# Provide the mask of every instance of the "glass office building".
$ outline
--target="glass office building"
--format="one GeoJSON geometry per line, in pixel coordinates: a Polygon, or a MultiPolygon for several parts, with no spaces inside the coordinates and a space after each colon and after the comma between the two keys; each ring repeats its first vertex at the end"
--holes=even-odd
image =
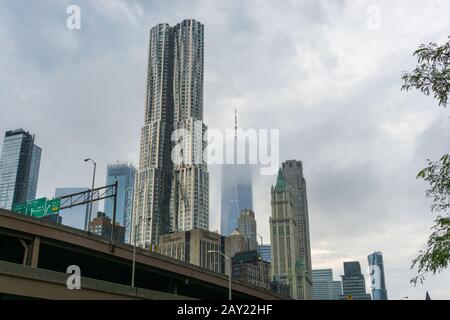
{"type": "Polygon", "coordinates": [[[41,156],[41,148],[34,144],[34,135],[21,129],[11,131],[7,131],[5,134],[0,161],[0,207],[6,209],[11,209],[14,204],[29,201],[35,199],[36,195],[38,181],[41,156]]]}
{"type": "Polygon", "coordinates": [[[339,296],[339,300],[371,300],[371,295],[366,293],[366,287],[364,275],[361,272],[361,267],[359,261],[354,261],[350,262],[344,262],[344,275],[341,276],[343,289],[343,294],[339,296]]]}
{"type": "Polygon", "coordinates": [[[338,300],[340,294],[342,296],[342,286],[340,281],[333,281],[333,276],[332,269],[318,269],[312,270],[313,292],[313,300],[338,300]]]}
{"type": "Polygon", "coordinates": [[[368,256],[368,261],[370,270],[371,284],[372,294],[373,300],[388,300],[386,287],[385,280],[384,267],[383,260],[383,256],[381,252],[374,252],[368,256]]]}
{"type": "MultiPolygon", "coordinates": [[[[116,214],[116,222],[118,223],[126,229],[125,234],[125,242],[130,243],[131,214],[133,198],[133,194],[136,170],[136,168],[130,163],[117,163],[115,164],[109,164],[107,168],[106,185],[113,185],[117,180],[118,184],[116,214]]],[[[114,200],[113,198],[105,199],[104,209],[106,216],[112,219],[113,217],[113,210],[114,200]]]]}
{"type": "Polygon", "coordinates": [[[271,262],[271,245],[263,245],[265,244],[257,246],[259,247],[259,253],[264,261],[269,262],[271,262]]]}
{"type": "Polygon", "coordinates": [[[250,166],[243,164],[225,164],[222,166],[221,199],[221,234],[228,236],[238,227],[238,218],[241,211],[245,209],[253,209],[252,184],[252,175],[250,166]]]}

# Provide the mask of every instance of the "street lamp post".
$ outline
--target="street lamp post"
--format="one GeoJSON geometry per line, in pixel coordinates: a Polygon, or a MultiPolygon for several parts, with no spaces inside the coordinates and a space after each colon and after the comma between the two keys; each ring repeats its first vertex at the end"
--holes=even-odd
{"type": "Polygon", "coordinates": [[[89,224],[91,220],[92,214],[92,210],[93,204],[92,206],[93,196],[93,192],[95,185],[96,166],[96,162],[91,158],[84,159],[85,162],[91,161],[93,164],[93,175],[92,180],[91,197],[89,205],[88,204],[89,209],[88,214],[86,220],[85,227],[86,231],[89,231],[89,224]]]}
{"type": "Polygon", "coordinates": [[[258,232],[257,234],[261,241],[261,245],[258,245],[258,251],[259,257],[261,261],[260,265],[261,283],[264,283],[264,268],[263,263],[264,260],[261,254],[261,247],[263,244],[263,238],[258,232]]]}
{"type": "Polygon", "coordinates": [[[229,281],[229,299],[231,302],[232,298],[232,281],[231,283],[232,276],[232,259],[226,255],[219,251],[211,250],[207,252],[209,253],[207,254],[217,253],[221,255],[227,260],[229,261],[229,281]]]}
{"type": "Polygon", "coordinates": [[[258,245],[258,252],[261,256],[260,246],[264,245],[263,244],[263,238],[258,232],[257,234],[259,237],[261,241],[261,245],[258,245]]]}

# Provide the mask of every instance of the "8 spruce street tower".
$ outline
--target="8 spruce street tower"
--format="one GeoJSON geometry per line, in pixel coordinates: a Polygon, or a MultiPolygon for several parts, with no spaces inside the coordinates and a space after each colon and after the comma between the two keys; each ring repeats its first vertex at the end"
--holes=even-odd
{"type": "Polygon", "coordinates": [[[153,244],[157,244],[161,235],[175,231],[187,231],[196,228],[209,229],[209,178],[206,162],[203,158],[203,152],[206,148],[205,134],[207,129],[203,122],[203,85],[204,63],[204,26],[199,22],[191,19],[185,20],[173,27],[166,24],[159,24],[150,30],[145,111],[145,123],[141,133],[139,168],[136,177],[133,210],[133,239],[137,238],[137,244],[142,247],[148,247],[153,244]],[[182,161],[173,161],[172,152],[176,143],[182,148],[180,154],[182,161]],[[180,130],[189,134],[179,134],[180,130]]]}

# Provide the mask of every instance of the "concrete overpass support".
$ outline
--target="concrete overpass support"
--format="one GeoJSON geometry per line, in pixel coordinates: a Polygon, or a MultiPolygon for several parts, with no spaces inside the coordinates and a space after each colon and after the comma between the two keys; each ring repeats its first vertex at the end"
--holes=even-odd
{"type": "Polygon", "coordinates": [[[192,298],[156,291],[138,288],[82,277],[81,278],[81,289],[77,289],[69,290],[66,284],[70,274],[66,274],[8,262],[0,261],[0,293],[22,297],[41,299],[60,300],[183,300],[191,300],[192,298]]]}

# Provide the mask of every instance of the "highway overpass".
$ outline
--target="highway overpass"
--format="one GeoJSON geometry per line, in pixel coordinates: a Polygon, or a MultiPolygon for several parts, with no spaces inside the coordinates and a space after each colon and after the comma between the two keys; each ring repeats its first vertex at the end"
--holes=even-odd
{"type": "MultiPolygon", "coordinates": [[[[112,243],[106,239],[91,233],[46,221],[0,209],[0,299],[30,298],[39,299],[209,299],[216,300],[228,298],[228,276],[214,273],[196,266],[139,248],[136,252],[136,266],[135,289],[130,286],[131,280],[133,247],[129,245],[112,243]],[[68,276],[67,268],[72,265],[80,266],[81,274],[81,290],[69,290],[66,285],[68,276]]],[[[267,290],[232,281],[233,299],[242,300],[277,300],[282,298],[267,290]]]]}

